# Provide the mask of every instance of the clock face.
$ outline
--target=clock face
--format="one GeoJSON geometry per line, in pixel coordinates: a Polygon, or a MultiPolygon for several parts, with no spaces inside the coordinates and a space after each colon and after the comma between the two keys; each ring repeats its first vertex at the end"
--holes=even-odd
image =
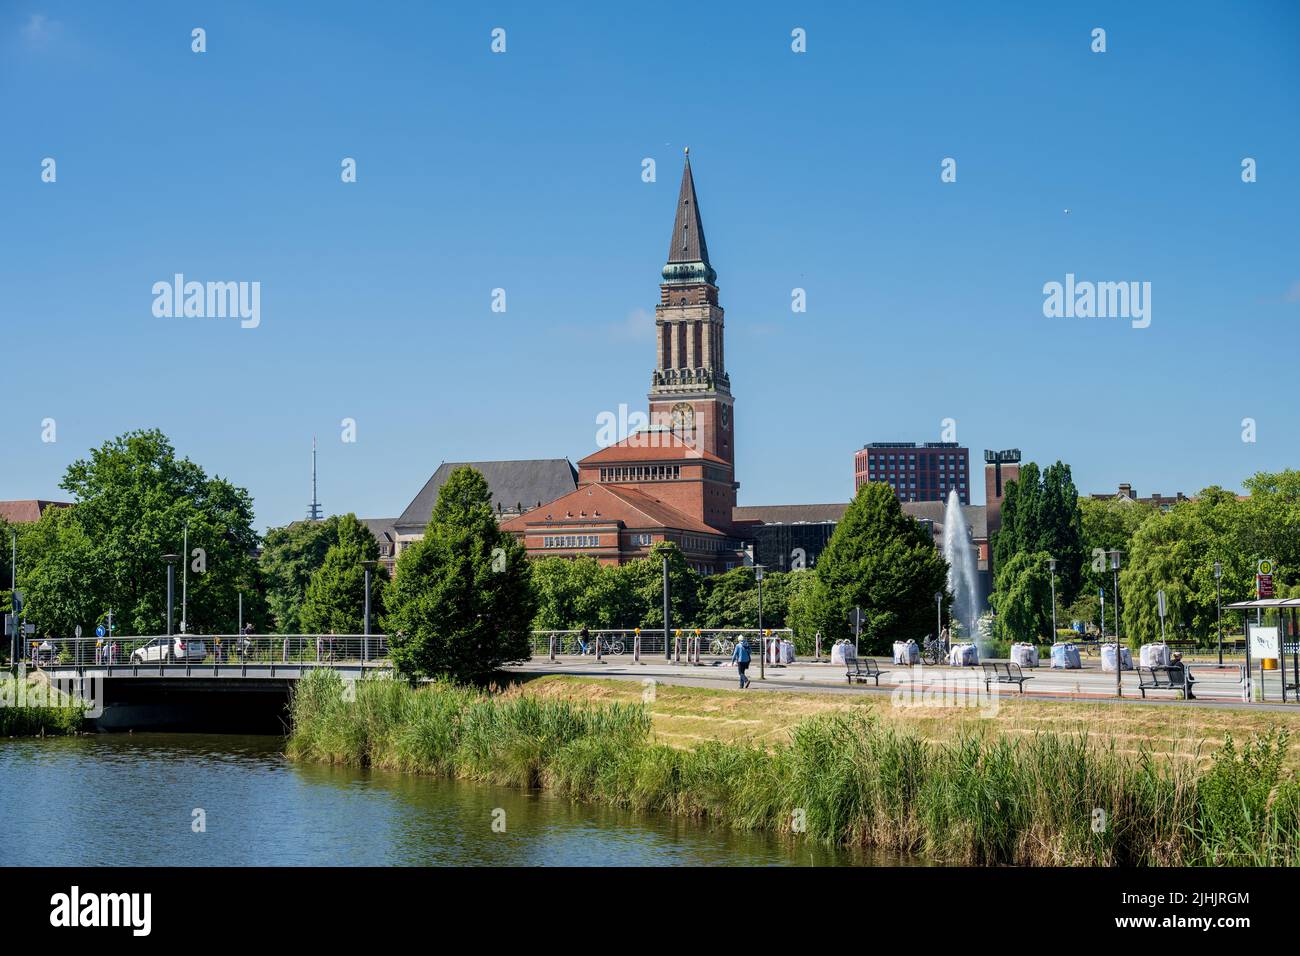
{"type": "Polygon", "coordinates": [[[690,431],[694,426],[694,409],[692,405],[685,402],[674,404],[671,415],[674,431],[690,431]]]}

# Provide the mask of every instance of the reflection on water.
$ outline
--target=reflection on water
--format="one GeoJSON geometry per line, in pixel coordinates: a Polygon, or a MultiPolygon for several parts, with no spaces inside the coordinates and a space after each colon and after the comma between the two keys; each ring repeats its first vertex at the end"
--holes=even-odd
{"type": "Polygon", "coordinates": [[[281,738],[219,735],[136,734],[0,741],[0,819],[6,820],[7,837],[0,841],[0,863],[11,865],[784,865],[896,864],[904,861],[827,848],[813,842],[706,827],[665,817],[576,804],[547,795],[391,773],[293,764],[283,759],[281,738]],[[197,809],[202,809],[207,832],[192,832],[197,809]],[[504,811],[505,832],[493,831],[500,812],[504,811]]]}

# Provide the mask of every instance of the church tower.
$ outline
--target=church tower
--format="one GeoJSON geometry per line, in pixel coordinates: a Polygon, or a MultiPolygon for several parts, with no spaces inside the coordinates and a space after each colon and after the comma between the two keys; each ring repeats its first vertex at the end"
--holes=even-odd
{"type": "Polygon", "coordinates": [[[655,310],[657,354],[648,400],[652,425],[669,428],[685,443],[708,458],[706,496],[712,518],[725,513],[728,526],[736,498],[733,400],[725,364],[724,337],[724,311],[719,304],[715,270],[711,266],[687,149],[667,263],[662,271],[661,298],[655,310]]]}

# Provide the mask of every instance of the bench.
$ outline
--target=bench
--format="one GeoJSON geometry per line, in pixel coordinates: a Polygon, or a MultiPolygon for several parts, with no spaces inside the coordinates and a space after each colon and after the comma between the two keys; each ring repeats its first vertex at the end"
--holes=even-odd
{"type": "Polygon", "coordinates": [[[1191,678],[1186,667],[1177,665],[1161,665],[1157,666],[1138,666],[1139,688],[1144,699],[1147,690],[1177,690],[1183,692],[1183,699],[1193,698],[1189,692],[1191,684],[1195,683],[1195,679],[1191,678]]]}
{"type": "Polygon", "coordinates": [[[1024,675],[1019,665],[1012,662],[982,662],[987,693],[990,689],[990,684],[994,682],[1001,683],[1016,683],[1023,695],[1023,683],[1034,677],[1024,675]]]}
{"type": "Polygon", "coordinates": [[[862,682],[869,678],[873,678],[878,688],[882,672],[874,659],[869,658],[859,659],[855,658],[845,662],[847,683],[851,684],[855,681],[862,682]]]}

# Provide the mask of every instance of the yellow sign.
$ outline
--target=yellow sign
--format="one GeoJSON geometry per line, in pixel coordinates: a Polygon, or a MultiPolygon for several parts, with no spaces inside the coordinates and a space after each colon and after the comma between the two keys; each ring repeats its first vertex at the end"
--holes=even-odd
{"type": "Polygon", "coordinates": [[[1271,575],[1273,572],[1273,562],[1270,560],[1262,560],[1258,562],[1258,573],[1261,574],[1271,575]]]}

